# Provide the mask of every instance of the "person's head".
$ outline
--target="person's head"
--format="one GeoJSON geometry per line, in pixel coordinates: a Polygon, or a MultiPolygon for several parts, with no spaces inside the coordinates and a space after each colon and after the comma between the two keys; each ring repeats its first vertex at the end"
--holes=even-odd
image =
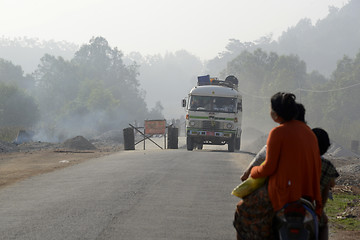
{"type": "Polygon", "coordinates": [[[280,123],[285,121],[289,121],[293,119],[297,116],[298,110],[297,105],[295,101],[296,97],[294,94],[290,93],[282,92],[278,92],[271,97],[271,116],[275,122],[276,122],[280,123]]]}
{"type": "Polygon", "coordinates": [[[320,153],[320,155],[322,155],[326,153],[331,144],[330,145],[330,140],[327,132],[324,130],[320,128],[313,128],[312,130],[316,136],[317,137],[320,153]]]}
{"type": "Polygon", "coordinates": [[[304,105],[300,103],[296,103],[297,108],[297,112],[298,112],[295,118],[296,120],[301,121],[305,123],[306,123],[305,118],[305,113],[306,111],[304,106],[302,106],[304,105]]]}

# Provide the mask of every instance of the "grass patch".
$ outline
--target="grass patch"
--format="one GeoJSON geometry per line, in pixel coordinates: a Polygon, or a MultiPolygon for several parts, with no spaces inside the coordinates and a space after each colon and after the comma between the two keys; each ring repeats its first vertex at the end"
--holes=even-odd
{"type": "Polygon", "coordinates": [[[356,230],[360,229],[360,220],[358,214],[360,207],[360,200],[358,195],[356,195],[345,193],[338,193],[333,195],[334,200],[328,200],[325,207],[325,211],[329,219],[329,222],[333,224],[335,228],[346,230],[356,230]]]}

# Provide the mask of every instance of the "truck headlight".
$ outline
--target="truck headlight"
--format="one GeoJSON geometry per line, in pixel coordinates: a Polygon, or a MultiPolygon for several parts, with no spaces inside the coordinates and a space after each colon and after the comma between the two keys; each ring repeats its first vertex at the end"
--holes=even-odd
{"type": "Polygon", "coordinates": [[[234,126],[230,123],[227,123],[226,126],[227,129],[232,129],[233,127],[234,126]]]}

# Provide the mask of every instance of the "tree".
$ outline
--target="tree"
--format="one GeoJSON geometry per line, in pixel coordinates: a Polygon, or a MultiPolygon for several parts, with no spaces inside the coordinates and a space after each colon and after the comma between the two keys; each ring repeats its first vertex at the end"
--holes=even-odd
{"type": "Polygon", "coordinates": [[[146,89],[146,101],[151,107],[160,101],[166,112],[167,117],[178,116],[182,113],[179,113],[180,107],[180,102],[196,84],[197,76],[201,75],[203,70],[203,65],[200,59],[192,54],[184,50],[180,50],[173,53],[167,53],[163,56],[159,55],[155,55],[147,56],[142,62],[140,68],[141,74],[139,77],[142,87],[146,89]]]}
{"type": "Polygon", "coordinates": [[[279,58],[277,54],[273,53],[268,54],[260,49],[257,49],[252,53],[244,51],[234,59],[228,63],[226,70],[222,73],[222,77],[226,77],[228,75],[232,75],[237,76],[239,81],[239,85],[243,89],[254,94],[259,94],[263,84],[268,80],[271,72],[279,58]]]}
{"type": "Polygon", "coordinates": [[[220,72],[225,68],[226,68],[227,63],[234,59],[235,58],[240,54],[245,51],[249,51],[256,46],[253,42],[241,42],[240,40],[234,39],[229,39],[229,43],[225,46],[226,51],[219,53],[219,55],[214,58],[210,60],[206,63],[207,72],[211,75],[215,76],[219,76],[220,72]]]}
{"type": "MultiPolygon", "coordinates": [[[[279,91],[283,91],[294,92],[305,86],[307,77],[305,62],[300,60],[298,56],[292,55],[287,56],[285,55],[279,55],[273,52],[267,53],[260,49],[258,49],[253,52],[244,51],[234,59],[228,63],[227,68],[223,71],[222,76],[233,75],[237,77],[239,81],[239,89],[243,96],[244,122],[247,124],[265,125],[263,123],[268,115],[269,107],[269,100],[272,95],[279,91]]],[[[301,94],[298,94],[300,102],[301,100],[301,94]]]]}
{"type": "Polygon", "coordinates": [[[338,62],[337,69],[332,73],[333,80],[330,85],[331,85],[338,89],[345,88],[330,94],[329,107],[325,116],[328,120],[333,119],[339,127],[336,136],[349,146],[350,144],[349,140],[358,138],[356,137],[360,135],[360,130],[357,124],[360,118],[360,97],[359,92],[360,86],[355,84],[359,84],[360,74],[360,51],[354,60],[346,56],[338,62]],[[355,87],[348,87],[353,85],[355,87]]]}
{"type": "Polygon", "coordinates": [[[85,80],[81,82],[77,96],[77,98],[69,102],[68,105],[63,107],[63,111],[67,111],[67,115],[82,115],[84,116],[90,112],[101,111],[105,111],[113,108],[118,105],[117,101],[114,99],[109,89],[105,89],[102,81],[94,80],[85,80]]]}
{"type": "Polygon", "coordinates": [[[310,92],[304,100],[305,106],[307,106],[307,117],[310,123],[314,126],[321,126],[329,132],[330,137],[348,148],[351,140],[358,140],[358,136],[360,135],[359,121],[360,115],[360,97],[358,93],[360,87],[359,83],[360,75],[360,53],[358,53],[355,59],[345,56],[340,60],[338,62],[336,70],[332,74],[331,79],[323,84],[317,86],[314,92],[310,92]]]}
{"type": "Polygon", "coordinates": [[[17,66],[12,63],[11,61],[7,61],[3,59],[0,58],[0,82],[6,83],[9,84],[13,84],[25,89],[32,89],[34,86],[34,82],[30,75],[28,75],[24,76],[24,73],[21,67],[22,66],[17,66]]]}
{"type": "Polygon", "coordinates": [[[79,51],[75,53],[75,57],[72,59],[72,63],[79,68],[80,76],[84,79],[96,79],[103,82],[105,89],[109,89],[113,98],[117,100],[121,108],[127,109],[133,116],[135,118],[144,118],[147,111],[143,94],[139,88],[139,82],[137,79],[139,66],[135,63],[129,66],[124,65],[123,60],[122,61],[123,53],[116,48],[112,49],[105,38],[101,37],[91,38],[89,43],[82,46],[79,51]]]}
{"type": "Polygon", "coordinates": [[[120,128],[125,125],[124,121],[132,121],[136,120],[141,121],[145,118],[148,112],[143,96],[143,92],[139,88],[139,83],[136,77],[138,76],[138,65],[134,63],[128,66],[123,63],[122,54],[117,48],[111,48],[105,38],[100,37],[90,39],[89,44],[84,44],[70,61],[66,61],[61,57],[55,57],[47,54],[41,59],[41,63],[34,74],[36,80],[38,101],[41,103],[40,108],[43,113],[42,128],[48,130],[52,136],[57,135],[63,135],[70,136],[77,133],[90,134],[95,134],[113,128],[120,128]]]}
{"type": "Polygon", "coordinates": [[[77,97],[79,86],[81,80],[78,75],[78,71],[76,67],[71,64],[71,62],[65,60],[61,57],[57,57],[46,54],[41,58],[41,62],[37,69],[33,75],[37,84],[36,95],[37,96],[41,112],[45,114],[42,115],[48,119],[54,118],[61,110],[63,106],[77,97]]]}
{"type": "Polygon", "coordinates": [[[267,94],[273,94],[276,92],[281,91],[294,92],[300,88],[304,87],[307,75],[306,70],[306,66],[305,62],[300,60],[298,56],[292,55],[288,56],[280,56],[275,63],[271,72],[271,77],[268,82],[263,88],[267,94]]]}
{"type": "Polygon", "coordinates": [[[149,113],[148,118],[149,119],[164,119],[164,117],[162,113],[163,109],[164,109],[163,106],[162,106],[160,101],[156,102],[156,104],[154,108],[153,107],[149,113]]]}
{"type": "MultiPolygon", "coordinates": [[[[310,88],[314,88],[325,85],[328,81],[328,79],[317,71],[312,71],[312,72],[308,74],[305,85],[309,87],[310,88]]],[[[305,89],[305,86],[304,87],[305,89]]]]}
{"type": "Polygon", "coordinates": [[[13,126],[26,128],[34,126],[37,122],[39,118],[39,111],[34,99],[26,94],[24,91],[15,86],[6,84],[4,83],[0,83],[0,126],[3,127],[13,126]]]}

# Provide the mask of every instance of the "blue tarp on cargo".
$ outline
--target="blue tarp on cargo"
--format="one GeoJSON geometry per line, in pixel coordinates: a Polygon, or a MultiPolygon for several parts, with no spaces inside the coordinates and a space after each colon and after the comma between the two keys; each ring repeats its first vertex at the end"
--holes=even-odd
{"type": "Polygon", "coordinates": [[[210,83],[210,75],[207,75],[203,76],[198,76],[198,84],[199,86],[204,85],[209,85],[210,83]]]}

